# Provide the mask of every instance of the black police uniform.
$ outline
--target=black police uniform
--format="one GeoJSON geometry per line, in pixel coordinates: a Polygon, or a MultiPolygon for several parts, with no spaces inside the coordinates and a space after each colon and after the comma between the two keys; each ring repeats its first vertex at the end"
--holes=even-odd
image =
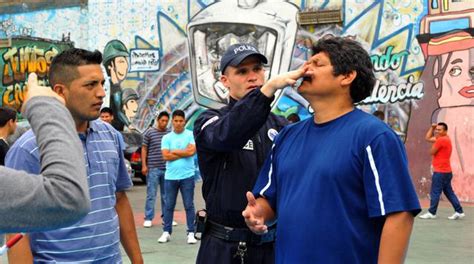
{"type": "Polygon", "coordinates": [[[197,258],[197,263],[241,263],[241,258],[235,256],[239,242],[246,242],[245,263],[274,263],[274,230],[263,238],[254,234],[247,228],[242,213],[247,204],[246,192],[252,190],[261,167],[271,149],[273,138],[282,127],[287,124],[287,120],[270,113],[272,98],[267,98],[259,89],[255,89],[238,101],[231,98],[229,105],[217,110],[207,110],[198,117],[194,125],[194,134],[198,156],[199,166],[203,180],[202,192],[206,205],[208,219],[197,258]]]}

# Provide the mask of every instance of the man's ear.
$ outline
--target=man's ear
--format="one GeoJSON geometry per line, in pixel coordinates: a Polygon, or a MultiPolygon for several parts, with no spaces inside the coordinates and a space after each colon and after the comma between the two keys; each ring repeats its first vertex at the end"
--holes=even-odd
{"type": "Polygon", "coordinates": [[[229,85],[227,76],[225,75],[221,75],[220,78],[221,83],[227,88],[229,89],[229,85]]]}
{"type": "Polygon", "coordinates": [[[357,76],[357,72],[354,70],[346,74],[343,74],[343,77],[341,81],[341,85],[344,86],[350,86],[351,84],[357,76]]]}
{"type": "Polygon", "coordinates": [[[54,85],[52,89],[53,89],[53,91],[63,98],[65,99],[65,94],[67,89],[68,89],[65,85],[61,84],[58,84],[54,85]]]}

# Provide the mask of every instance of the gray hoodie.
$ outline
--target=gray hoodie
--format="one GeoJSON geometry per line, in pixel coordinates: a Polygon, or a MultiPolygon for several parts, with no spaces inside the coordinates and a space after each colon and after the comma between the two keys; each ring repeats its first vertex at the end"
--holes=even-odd
{"type": "Polygon", "coordinates": [[[39,96],[31,99],[27,102],[24,115],[29,121],[37,140],[41,161],[41,175],[36,175],[0,166],[0,233],[43,231],[55,229],[73,224],[86,215],[90,209],[90,201],[82,145],[77,134],[75,124],[69,111],[57,100],[51,97],[39,96]]]}

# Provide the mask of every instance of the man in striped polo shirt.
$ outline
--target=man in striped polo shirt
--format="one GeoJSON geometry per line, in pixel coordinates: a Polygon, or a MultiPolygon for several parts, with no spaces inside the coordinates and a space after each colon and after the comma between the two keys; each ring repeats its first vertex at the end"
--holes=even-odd
{"type": "MultiPolygon", "coordinates": [[[[16,263],[102,263],[121,263],[120,241],[132,263],[143,263],[134,223],[133,215],[129,201],[125,192],[132,184],[126,170],[123,154],[123,143],[119,139],[118,132],[110,125],[97,119],[100,114],[100,110],[105,94],[103,87],[104,79],[100,65],[102,57],[99,51],[92,52],[81,49],[72,48],[63,52],[54,58],[50,67],[49,80],[53,90],[60,96],[64,98],[66,107],[69,111],[75,123],[76,129],[83,146],[84,156],[88,178],[91,207],[91,211],[81,220],[73,225],[52,231],[31,233],[11,249],[9,253],[9,258],[16,263]]],[[[30,130],[17,140],[7,155],[6,166],[32,173],[39,173],[41,168],[38,148],[35,135],[30,130]]],[[[47,214],[56,214],[53,209],[47,214]]]]}
{"type": "MultiPolygon", "coordinates": [[[[161,206],[161,211],[165,210],[165,199],[164,178],[166,166],[166,162],[163,158],[161,150],[162,137],[168,133],[167,127],[169,120],[169,114],[164,111],[159,113],[158,117],[156,119],[156,127],[149,128],[144,134],[141,152],[142,166],[142,174],[147,177],[147,195],[145,205],[145,220],[143,225],[146,229],[152,226],[152,221],[155,215],[155,204],[157,193],[157,187],[160,186],[161,206]]],[[[163,213],[161,215],[163,218],[163,213]]]]}

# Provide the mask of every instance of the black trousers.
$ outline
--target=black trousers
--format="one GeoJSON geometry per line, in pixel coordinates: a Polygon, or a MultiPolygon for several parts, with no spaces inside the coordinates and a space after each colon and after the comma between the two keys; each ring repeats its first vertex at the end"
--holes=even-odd
{"type": "MultiPolygon", "coordinates": [[[[235,257],[239,243],[240,242],[230,242],[208,235],[206,235],[202,238],[196,262],[198,264],[241,264],[241,257],[235,257]]],[[[247,251],[244,260],[245,264],[274,264],[274,242],[270,243],[265,243],[261,245],[247,245],[247,251]]]]}

